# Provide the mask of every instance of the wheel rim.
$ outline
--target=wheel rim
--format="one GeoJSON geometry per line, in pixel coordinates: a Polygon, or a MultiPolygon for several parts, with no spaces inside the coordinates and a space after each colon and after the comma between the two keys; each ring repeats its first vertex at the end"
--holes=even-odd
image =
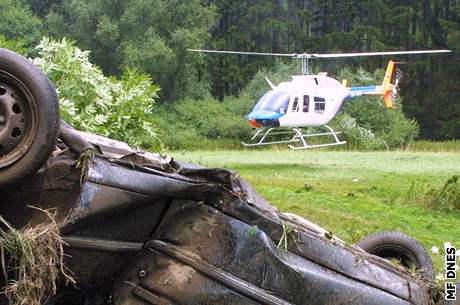
{"type": "Polygon", "coordinates": [[[395,245],[387,246],[384,245],[375,247],[368,252],[377,256],[384,258],[388,260],[395,259],[399,261],[401,265],[410,270],[414,267],[417,271],[422,272],[424,271],[417,258],[410,252],[401,247],[395,245]]]}
{"type": "Polygon", "coordinates": [[[0,168],[4,168],[18,161],[26,154],[34,140],[37,130],[37,106],[35,101],[25,85],[17,78],[5,71],[0,70],[0,168]]]}

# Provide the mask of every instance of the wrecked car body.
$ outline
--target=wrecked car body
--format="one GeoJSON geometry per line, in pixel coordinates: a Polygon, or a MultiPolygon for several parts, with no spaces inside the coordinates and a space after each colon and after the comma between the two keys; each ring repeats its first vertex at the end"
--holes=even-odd
{"type": "MultiPolygon", "coordinates": [[[[87,305],[248,304],[291,304],[420,305],[445,304],[439,289],[434,283],[355,246],[350,246],[320,227],[298,216],[280,213],[258,194],[234,172],[223,169],[211,169],[181,162],[168,157],[134,150],[126,144],[76,130],[58,119],[57,96],[48,79],[27,60],[11,52],[0,49],[0,113],[3,117],[0,132],[0,215],[16,228],[38,225],[50,220],[44,214],[28,206],[54,210],[60,233],[65,243],[65,265],[72,273],[77,284],[68,286],[63,283],[57,287],[53,298],[46,300],[45,305],[87,305]]],[[[0,304],[8,304],[7,300],[1,296],[0,304]]]]}
{"type": "Polygon", "coordinates": [[[60,141],[47,164],[34,175],[16,186],[2,191],[1,213],[15,226],[20,227],[30,223],[43,221],[41,214],[26,207],[32,203],[44,209],[57,208],[63,238],[67,242],[65,263],[75,275],[81,295],[91,299],[94,304],[169,304],[433,304],[441,296],[435,286],[380,258],[348,245],[312,226],[306,226],[277,211],[234,172],[222,169],[209,169],[179,162],[167,157],[130,150],[121,143],[79,132],[62,124],[60,141]],[[285,246],[278,245],[284,237],[286,241],[285,246]],[[89,137],[93,144],[84,139],[89,137]]]}

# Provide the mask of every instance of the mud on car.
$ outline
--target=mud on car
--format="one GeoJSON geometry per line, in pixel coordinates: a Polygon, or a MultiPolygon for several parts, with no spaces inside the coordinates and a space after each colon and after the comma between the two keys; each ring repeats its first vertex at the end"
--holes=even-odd
{"type": "MultiPolygon", "coordinates": [[[[59,119],[57,94],[47,77],[27,59],[0,48],[0,213],[14,228],[37,225],[48,220],[40,211],[27,207],[35,204],[44,210],[54,208],[60,233],[65,243],[65,265],[72,273],[76,281],[75,285],[58,284],[55,295],[44,304],[55,305],[114,304],[118,305],[215,304],[333,304],[417,305],[445,304],[441,290],[433,281],[434,273],[430,257],[417,241],[400,233],[385,232],[367,238],[357,245],[348,245],[322,228],[296,215],[279,212],[233,171],[187,164],[168,157],[132,149],[127,144],[77,130],[59,119]],[[390,262],[391,257],[399,259],[403,263],[400,267],[390,262]],[[408,265],[415,266],[416,273],[408,270],[408,265]]],[[[0,304],[8,304],[7,299],[0,299],[0,304]]]]}

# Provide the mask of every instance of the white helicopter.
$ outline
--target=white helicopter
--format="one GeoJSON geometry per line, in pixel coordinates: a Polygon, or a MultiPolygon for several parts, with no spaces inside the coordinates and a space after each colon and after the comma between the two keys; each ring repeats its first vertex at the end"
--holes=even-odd
{"type": "Polygon", "coordinates": [[[345,101],[364,95],[378,95],[383,96],[384,105],[388,108],[395,108],[394,101],[396,97],[399,82],[403,73],[396,67],[398,63],[394,61],[389,61],[383,81],[381,85],[358,87],[347,87],[347,79],[341,83],[335,79],[327,76],[327,72],[322,72],[315,75],[309,75],[309,59],[397,55],[443,53],[452,52],[448,50],[432,50],[381,52],[353,53],[321,54],[290,54],[246,52],[211,50],[190,49],[188,51],[210,53],[248,55],[273,56],[291,57],[302,61],[302,75],[292,76],[292,80],[275,85],[267,78],[266,79],[271,89],[260,98],[251,112],[246,116],[251,126],[258,129],[251,139],[252,143],[241,142],[245,146],[256,146],[287,143],[291,149],[303,149],[345,144],[347,141],[341,141],[338,136],[339,132],[334,131],[328,124],[339,112],[345,101]],[[321,136],[330,136],[334,139],[332,143],[310,144],[306,139],[321,136]],[[319,133],[308,133],[301,129],[306,127],[324,127],[327,131],[319,133]],[[267,140],[272,136],[283,135],[289,135],[287,140],[267,140]],[[291,145],[296,142],[297,146],[291,145]]]}

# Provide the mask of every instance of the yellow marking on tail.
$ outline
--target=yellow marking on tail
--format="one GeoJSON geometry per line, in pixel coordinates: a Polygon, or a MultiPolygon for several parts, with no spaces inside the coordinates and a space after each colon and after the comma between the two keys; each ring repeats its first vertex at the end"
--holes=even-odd
{"type": "Polygon", "coordinates": [[[387,87],[392,84],[391,83],[392,77],[394,72],[395,64],[391,59],[388,64],[384,79],[382,85],[383,90],[386,91],[387,87]]]}
{"type": "Polygon", "coordinates": [[[395,71],[394,70],[396,66],[396,63],[391,60],[390,60],[388,64],[384,79],[381,86],[381,93],[384,97],[384,103],[387,108],[396,108],[391,95],[394,86],[392,82],[393,75],[395,71]]]}

